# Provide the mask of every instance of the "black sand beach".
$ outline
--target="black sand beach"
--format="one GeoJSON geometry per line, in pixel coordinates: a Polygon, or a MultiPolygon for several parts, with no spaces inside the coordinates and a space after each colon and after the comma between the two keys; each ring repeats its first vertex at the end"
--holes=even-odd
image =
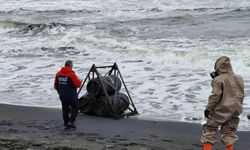
{"type": "MultiPolygon", "coordinates": [[[[201,150],[202,146],[200,142],[200,136],[201,128],[200,124],[195,124],[179,122],[171,122],[155,121],[139,120],[135,118],[128,118],[117,120],[107,118],[93,117],[80,114],[79,115],[76,122],[77,128],[76,130],[67,130],[65,131],[62,123],[61,110],[57,109],[47,108],[29,107],[0,104],[0,149],[3,150],[81,150],[89,149],[88,150],[151,150],[201,150]]],[[[238,142],[235,146],[235,150],[247,150],[250,146],[249,140],[250,132],[238,132],[240,140],[238,142]]],[[[224,146],[220,142],[218,133],[218,141],[213,150],[223,150],[224,146]]]]}

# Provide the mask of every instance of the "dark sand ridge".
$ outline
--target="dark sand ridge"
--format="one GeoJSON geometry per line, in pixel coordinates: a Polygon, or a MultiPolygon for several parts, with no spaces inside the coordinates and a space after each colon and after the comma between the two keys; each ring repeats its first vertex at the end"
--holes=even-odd
{"type": "MultiPolygon", "coordinates": [[[[117,150],[179,150],[202,150],[202,145],[200,139],[201,125],[190,123],[163,121],[155,121],[139,120],[135,118],[128,118],[117,120],[107,118],[93,117],[79,114],[76,124],[78,128],[76,130],[64,131],[61,110],[57,109],[47,108],[29,107],[0,104],[0,150],[42,150],[46,149],[51,150],[81,150],[85,149],[94,150],[108,150],[112,149],[117,150]]],[[[238,132],[238,134],[240,139],[235,146],[236,150],[247,150],[250,146],[249,140],[250,132],[238,132]]],[[[225,149],[219,139],[219,133],[217,142],[213,149],[221,150],[225,149]]]]}

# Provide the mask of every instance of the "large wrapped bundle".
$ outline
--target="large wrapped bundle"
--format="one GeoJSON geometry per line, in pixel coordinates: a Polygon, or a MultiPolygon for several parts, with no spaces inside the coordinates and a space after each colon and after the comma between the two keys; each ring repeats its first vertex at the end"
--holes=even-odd
{"type": "Polygon", "coordinates": [[[106,76],[99,78],[95,78],[89,81],[87,85],[87,93],[81,97],[80,96],[79,102],[79,106],[80,112],[89,115],[95,115],[105,117],[116,117],[122,114],[129,106],[129,98],[124,94],[119,92],[120,89],[122,84],[120,79],[117,77],[113,75],[108,75],[110,76],[106,76]],[[104,90],[103,88],[104,87],[107,92],[108,95],[105,95],[104,90]],[[103,87],[102,87],[100,80],[101,80],[103,84],[103,87]]]}
{"type": "Polygon", "coordinates": [[[88,115],[96,115],[95,111],[94,113],[95,103],[95,98],[93,97],[91,98],[87,93],[85,94],[79,98],[78,102],[78,106],[81,113],[88,115]]]}
{"type": "Polygon", "coordinates": [[[96,102],[96,106],[94,112],[95,110],[96,115],[104,117],[115,117],[117,115],[121,115],[129,106],[129,101],[128,97],[124,94],[122,93],[118,93],[117,96],[113,95],[110,96],[109,99],[107,97],[103,96],[97,99],[96,102]]]}
{"type": "MultiPolygon", "coordinates": [[[[113,75],[107,75],[109,76],[104,76],[100,78],[102,81],[103,85],[106,90],[108,95],[114,94],[116,92],[114,91],[119,91],[121,88],[121,84],[122,86],[121,80],[117,77],[113,75]]],[[[88,93],[95,96],[95,97],[99,97],[103,95],[104,95],[102,88],[102,86],[100,80],[97,78],[93,78],[95,79],[90,80],[87,85],[87,89],[88,93]]]]}
{"type": "Polygon", "coordinates": [[[91,97],[90,95],[86,94],[82,96],[79,100],[79,106],[80,112],[89,115],[95,115],[105,117],[115,117],[121,115],[129,106],[129,99],[126,95],[122,93],[118,93],[117,95],[112,94],[114,95],[109,96],[109,98],[105,96],[97,97],[99,98],[91,97]]]}

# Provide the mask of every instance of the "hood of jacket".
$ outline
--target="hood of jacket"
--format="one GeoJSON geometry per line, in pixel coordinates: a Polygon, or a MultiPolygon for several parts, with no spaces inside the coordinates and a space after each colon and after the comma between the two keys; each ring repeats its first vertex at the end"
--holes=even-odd
{"type": "Polygon", "coordinates": [[[214,68],[216,72],[216,73],[220,74],[225,73],[229,73],[233,72],[232,67],[230,61],[230,60],[227,56],[223,56],[219,58],[218,58],[216,62],[215,63],[214,68]]]}
{"type": "Polygon", "coordinates": [[[73,72],[72,68],[70,67],[62,67],[60,71],[60,73],[65,74],[69,74],[67,73],[73,72]]]}

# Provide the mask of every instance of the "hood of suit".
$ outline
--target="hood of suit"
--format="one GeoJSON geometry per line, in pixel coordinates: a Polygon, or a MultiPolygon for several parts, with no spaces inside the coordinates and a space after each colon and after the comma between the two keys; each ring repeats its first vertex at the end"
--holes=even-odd
{"type": "Polygon", "coordinates": [[[229,73],[233,72],[232,67],[230,61],[230,60],[227,56],[223,56],[219,58],[218,58],[216,62],[215,63],[214,67],[215,71],[219,74],[225,73],[229,73]]]}

